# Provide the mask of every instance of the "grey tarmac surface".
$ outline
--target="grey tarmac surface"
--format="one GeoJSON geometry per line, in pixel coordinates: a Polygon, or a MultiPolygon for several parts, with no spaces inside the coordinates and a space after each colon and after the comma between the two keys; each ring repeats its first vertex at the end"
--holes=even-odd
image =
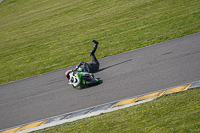
{"type": "Polygon", "coordinates": [[[103,82],[102,84],[81,90],[72,89],[74,88],[66,83],[67,81],[64,75],[65,71],[74,67],[74,66],[39,75],[32,77],[4,84],[0,85],[0,130],[3,129],[31,122],[58,115],[67,113],[82,109],[107,103],[114,101],[131,97],[159,90],[167,88],[200,80],[200,33],[196,33],[194,34],[171,40],[146,47],[126,52],[105,58],[99,59],[100,65],[100,71],[94,74],[96,78],[100,78],[103,82]]]}

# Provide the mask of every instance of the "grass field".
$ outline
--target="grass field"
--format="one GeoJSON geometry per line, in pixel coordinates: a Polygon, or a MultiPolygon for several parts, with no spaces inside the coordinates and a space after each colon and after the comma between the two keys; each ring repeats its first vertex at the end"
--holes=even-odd
{"type": "Polygon", "coordinates": [[[77,64],[81,60],[86,61],[90,61],[89,53],[93,46],[92,40],[94,39],[100,42],[96,55],[99,58],[142,47],[193,33],[200,31],[200,0],[116,0],[112,1],[108,0],[75,0],[4,0],[0,5],[0,84],[19,79],[58,69],[77,64]]]}
{"type": "Polygon", "coordinates": [[[48,128],[34,132],[35,133],[80,133],[84,132],[93,133],[120,133],[124,132],[133,133],[195,133],[200,132],[200,88],[197,89],[177,94],[170,95],[166,95],[149,102],[141,104],[127,108],[104,114],[76,121],[53,127],[48,128]]]}

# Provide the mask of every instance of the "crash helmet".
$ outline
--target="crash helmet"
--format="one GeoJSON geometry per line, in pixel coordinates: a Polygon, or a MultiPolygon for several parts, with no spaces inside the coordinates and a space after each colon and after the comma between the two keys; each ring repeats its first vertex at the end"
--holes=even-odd
{"type": "Polygon", "coordinates": [[[65,72],[66,79],[67,77],[68,81],[70,79],[70,75],[69,74],[74,70],[72,69],[71,69],[65,72]]]}
{"type": "Polygon", "coordinates": [[[85,68],[81,67],[80,66],[77,70],[79,71],[77,72],[85,72],[85,68]]]}

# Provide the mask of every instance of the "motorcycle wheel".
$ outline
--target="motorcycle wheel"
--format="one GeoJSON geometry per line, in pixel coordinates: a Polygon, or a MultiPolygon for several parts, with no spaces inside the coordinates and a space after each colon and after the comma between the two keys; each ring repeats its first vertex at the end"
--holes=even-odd
{"type": "Polygon", "coordinates": [[[98,79],[94,80],[86,81],[86,85],[91,86],[99,84],[99,80],[98,79]]]}
{"type": "Polygon", "coordinates": [[[84,89],[86,86],[85,85],[76,87],[73,85],[72,86],[73,88],[79,90],[84,89]]]}

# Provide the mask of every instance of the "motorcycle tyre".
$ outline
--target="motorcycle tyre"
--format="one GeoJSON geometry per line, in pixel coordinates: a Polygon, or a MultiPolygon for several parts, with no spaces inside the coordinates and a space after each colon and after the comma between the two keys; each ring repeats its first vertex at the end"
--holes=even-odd
{"type": "Polygon", "coordinates": [[[91,86],[99,84],[99,80],[93,82],[89,81],[86,81],[86,85],[89,86],[91,86]]]}
{"type": "Polygon", "coordinates": [[[86,88],[86,85],[84,85],[76,87],[73,85],[72,86],[73,88],[79,90],[86,88]]]}

